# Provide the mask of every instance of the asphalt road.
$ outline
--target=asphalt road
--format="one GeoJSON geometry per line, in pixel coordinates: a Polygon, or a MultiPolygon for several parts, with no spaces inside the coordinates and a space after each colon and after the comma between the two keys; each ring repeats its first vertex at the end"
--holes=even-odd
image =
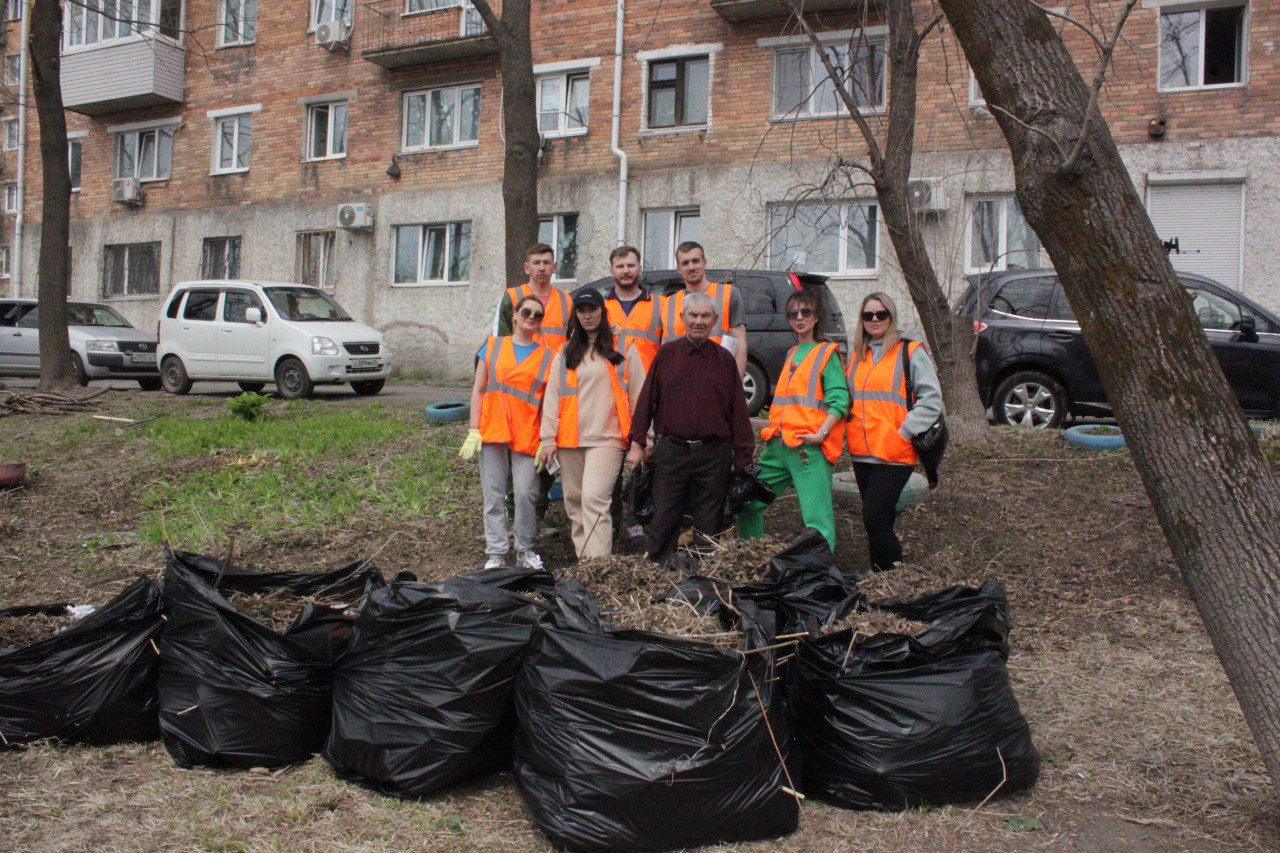
{"type": "MultiPolygon", "coordinates": [[[[316,386],[313,396],[317,398],[336,398],[422,405],[453,399],[468,399],[470,392],[469,386],[436,385],[410,381],[389,382],[378,396],[360,398],[346,385],[316,386]]],[[[197,382],[189,395],[195,397],[231,397],[242,393],[235,383],[223,382],[197,382]]],[[[142,392],[136,382],[125,380],[101,380],[90,382],[89,389],[109,387],[143,393],[160,395],[165,391],[142,392]]],[[[0,386],[14,390],[35,388],[37,383],[35,379],[5,378],[0,381],[0,386]]],[[[272,393],[274,386],[269,383],[263,392],[272,393]]]]}

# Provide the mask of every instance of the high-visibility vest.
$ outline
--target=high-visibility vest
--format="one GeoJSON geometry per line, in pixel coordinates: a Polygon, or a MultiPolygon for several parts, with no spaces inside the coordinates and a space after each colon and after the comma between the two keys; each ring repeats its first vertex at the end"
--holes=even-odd
{"type": "MultiPolygon", "coordinates": [[[[686,290],[682,290],[664,298],[663,342],[672,340],[685,334],[686,329],[682,317],[686,290]]],[[[733,285],[708,282],[704,292],[717,302],[720,326],[720,332],[711,334],[710,339],[717,344],[731,331],[730,318],[730,310],[733,285]]]]}
{"type": "Polygon", "coordinates": [[[640,355],[644,369],[648,370],[661,345],[663,326],[661,297],[651,293],[647,299],[637,299],[628,315],[616,298],[605,298],[607,321],[615,330],[615,349],[625,356],[628,347],[634,345],[640,355]]]}
{"type": "MultiPolygon", "coordinates": [[[[533,335],[534,340],[556,352],[567,341],[568,327],[571,308],[569,296],[553,286],[544,307],[545,312],[540,332],[533,335]]],[[[513,313],[512,321],[513,327],[516,320],[516,307],[521,299],[530,296],[537,297],[532,288],[527,283],[508,290],[506,294],[510,301],[513,313]]]]}
{"type": "MultiPolygon", "coordinates": [[[[578,369],[568,369],[562,348],[559,366],[559,417],[556,442],[558,448],[578,448],[580,439],[578,425],[578,369]]],[[[628,392],[629,380],[625,361],[615,366],[610,364],[608,372],[623,441],[627,440],[631,427],[631,412],[628,392]]]]}
{"type": "Polygon", "coordinates": [[[532,455],[539,449],[541,404],[554,354],[551,349],[541,346],[537,347],[522,360],[517,361],[513,341],[510,336],[488,338],[484,355],[487,369],[487,381],[482,395],[480,429],[483,443],[505,444],[514,452],[532,455]]]}
{"type": "MultiPolygon", "coordinates": [[[[798,366],[793,361],[797,348],[793,347],[788,353],[778,381],[770,409],[769,425],[762,430],[761,438],[767,441],[780,434],[784,443],[791,447],[800,447],[804,441],[796,436],[802,433],[816,433],[821,429],[829,414],[822,383],[822,374],[832,357],[839,358],[836,345],[831,343],[817,343],[804,357],[798,366]]],[[[833,464],[839,459],[843,449],[844,439],[840,423],[836,422],[821,445],[822,454],[833,464]]]]}
{"type": "Polygon", "coordinates": [[[872,364],[870,347],[850,368],[848,373],[851,407],[846,430],[848,451],[855,456],[873,456],[891,462],[914,465],[918,459],[912,443],[898,434],[909,412],[901,347],[908,346],[910,357],[921,344],[917,342],[900,341],[892,350],[885,353],[878,363],[872,364]]]}

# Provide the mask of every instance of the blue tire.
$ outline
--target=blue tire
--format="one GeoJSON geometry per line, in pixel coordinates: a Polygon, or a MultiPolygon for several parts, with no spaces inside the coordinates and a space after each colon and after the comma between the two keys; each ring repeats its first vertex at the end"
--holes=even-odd
{"type": "Polygon", "coordinates": [[[425,409],[425,416],[428,421],[434,423],[453,423],[468,420],[470,416],[470,406],[469,401],[461,400],[452,400],[429,405],[425,409]]]}
{"type": "Polygon", "coordinates": [[[1095,451],[1125,449],[1127,444],[1122,433],[1094,434],[1085,431],[1096,427],[1086,426],[1074,426],[1065,430],[1064,439],[1068,443],[1081,448],[1095,451]]]}

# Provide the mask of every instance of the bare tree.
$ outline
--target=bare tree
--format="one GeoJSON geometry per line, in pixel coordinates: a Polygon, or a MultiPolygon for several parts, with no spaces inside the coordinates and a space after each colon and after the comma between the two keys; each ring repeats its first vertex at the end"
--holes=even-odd
{"type": "Polygon", "coordinates": [[[507,284],[522,282],[525,277],[523,270],[524,254],[528,246],[536,242],[538,234],[538,157],[541,143],[536,118],[536,93],[532,57],[530,0],[503,0],[500,17],[495,15],[488,0],[473,0],[474,6],[497,43],[502,82],[505,147],[502,188],[504,205],[506,276],[507,284]]]}
{"type": "MultiPolygon", "coordinates": [[[[869,121],[865,106],[878,100],[873,96],[884,81],[876,80],[874,69],[864,76],[858,71],[860,58],[870,59],[870,46],[858,28],[847,43],[843,69],[804,15],[804,0],[787,0],[792,15],[821,59],[828,78],[862,136],[867,149],[867,163],[863,168],[874,186],[883,222],[889,233],[903,275],[937,365],[952,433],[958,443],[974,443],[985,434],[986,416],[977,388],[973,357],[974,333],[971,319],[954,315],[939,281],[908,194],[916,131],[918,67],[921,44],[943,19],[939,13],[919,25],[914,0],[884,0],[889,30],[887,49],[889,72],[886,125],[882,140],[869,121]]],[[[853,7],[866,16],[870,0],[860,0],[853,7]]]]}
{"type": "Polygon", "coordinates": [[[1280,781],[1280,594],[1280,487],[1260,452],[1132,182],[1098,106],[1098,96],[1118,34],[1136,0],[1119,5],[1110,39],[1091,34],[1099,54],[1093,85],[1087,85],[1045,10],[1028,0],[939,0],[1011,150],[1020,209],[1046,247],[1076,314],[1165,535],[1238,698],[1272,779],[1280,781]]]}

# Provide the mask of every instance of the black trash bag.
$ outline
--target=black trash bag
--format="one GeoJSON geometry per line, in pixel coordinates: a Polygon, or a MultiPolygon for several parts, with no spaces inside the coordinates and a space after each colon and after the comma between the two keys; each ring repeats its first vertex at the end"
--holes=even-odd
{"type": "MultiPolygon", "coordinates": [[[[98,745],[153,740],[159,736],[156,685],[159,662],[154,641],[163,631],[160,590],[156,584],[141,577],[113,599],[55,635],[24,647],[0,652],[0,738],[5,746],[13,746],[44,738],[98,745]]],[[[66,604],[14,607],[0,612],[5,615],[66,615],[66,604]]]]}
{"type": "Polygon", "coordinates": [[[550,602],[555,582],[549,573],[506,568],[455,577],[438,583],[396,582],[371,594],[356,621],[354,641],[334,673],[333,724],[323,755],[336,771],[392,795],[424,797],[461,780],[509,766],[515,727],[513,687],[537,620],[548,606],[518,592],[538,592],[550,602]]]}
{"type": "MultiPolygon", "coordinates": [[[[913,619],[937,618],[930,630],[919,636],[883,635],[851,644],[850,630],[801,641],[790,697],[795,728],[804,766],[804,793],[848,808],[893,810],[982,800],[996,790],[1001,797],[1033,786],[1041,763],[1008,678],[1006,601],[1003,586],[992,581],[979,590],[961,588],[932,593],[887,609],[913,619]]],[[[832,622],[863,602],[857,596],[832,612],[832,622]]]]}
{"type": "Polygon", "coordinates": [[[626,506],[631,515],[642,525],[646,525],[651,522],[654,515],[654,509],[652,499],[653,471],[655,467],[651,464],[642,464],[634,467],[627,477],[623,490],[626,506]]]}
{"type": "Polygon", "coordinates": [[[757,462],[752,462],[740,469],[734,471],[727,491],[724,517],[735,517],[749,502],[759,502],[769,506],[777,497],[777,493],[759,478],[762,469],[757,462]]]}
{"type": "Polygon", "coordinates": [[[539,828],[557,845],[572,850],[664,850],[779,837],[797,829],[798,801],[785,790],[789,778],[769,732],[783,751],[787,746],[780,680],[775,680],[775,650],[763,651],[774,635],[772,618],[749,603],[742,603],[743,651],[721,649],[702,641],[610,627],[581,583],[566,580],[556,587],[556,607],[539,625],[517,682],[516,703],[519,722],[515,744],[515,777],[539,828]]]}
{"type": "Polygon", "coordinates": [[[829,617],[834,608],[857,594],[853,582],[844,576],[837,565],[825,535],[813,528],[806,527],[788,543],[786,547],[770,560],[770,568],[762,581],[733,585],[733,594],[739,598],[752,601],[775,614],[781,634],[812,630],[829,617]]]}
{"type": "Polygon", "coordinates": [[[167,624],[162,644],[159,686],[161,735],[170,754],[180,766],[239,767],[280,767],[305,761],[322,748],[330,726],[333,665],[349,643],[354,619],[339,608],[308,604],[289,628],[278,632],[235,608],[222,593],[258,594],[282,590],[301,597],[329,594],[349,596],[352,605],[370,589],[382,586],[382,579],[370,561],[359,561],[329,572],[253,572],[223,565],[218,559],[171,551],[163,583],[167,624]]]}

